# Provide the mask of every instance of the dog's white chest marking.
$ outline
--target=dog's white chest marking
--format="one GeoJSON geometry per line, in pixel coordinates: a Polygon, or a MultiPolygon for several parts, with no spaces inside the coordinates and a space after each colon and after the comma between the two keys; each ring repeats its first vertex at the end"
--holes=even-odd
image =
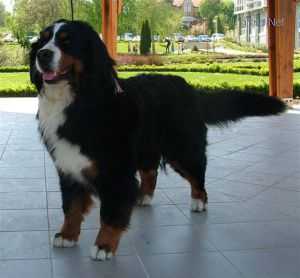
{"type": "Polygon", "coordinates": [[[44,84],[44,92],[39,97],[39,125],[43,135],[43,139],[47,142],[49,149],[52,153],[56,167],[65,174],[71,175],[75,179],[80,182],[85,182],[85,178],[82,174],[82,170],[91,166],[91,162],[88,157],[82,154],[79,146],[71,143],[65,139],[58,137],[57,132],[60,126],[64,124],[66,120],[64,110],[67,107],[73,102],[73,94],[70,87],[67,82],[60,82],[59,84],[53,85],[44,84]]]}

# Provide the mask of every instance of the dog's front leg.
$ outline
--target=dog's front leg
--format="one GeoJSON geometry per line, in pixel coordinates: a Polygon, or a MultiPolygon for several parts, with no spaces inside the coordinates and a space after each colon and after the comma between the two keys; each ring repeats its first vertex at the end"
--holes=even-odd
{"type": "Polygon", "coordinates": [[[110,259],[116,252],[122,235],[126,230],[128,228],[133,208],[136,204],[138,195],[138,186],[133,174],[131,178],[120,179],[118,183],[110,184],[106,184],[106,189],[101,190],[99,195],[101,200],[100,215],[101,226],[94,245],[91,249],[91,258],[94,260],[101,260],[101,261],[110,259]]]}
{"type": "Polygon", "coordinates": [[[84,190],[82,186],[78,184],[73,182],[66,177],[61,176],[60,181],[62,197],[63,208],[64,214],[64,222],[60,231],[61,232],[56,233],[53,242],[53,247],[60,247],[64,248],[71,247],[75,246],[79,238],[81,228],[81,224],[84,218],[84,214],[88,213],[90,208],[93,204],[90,193],[84,190]]]}

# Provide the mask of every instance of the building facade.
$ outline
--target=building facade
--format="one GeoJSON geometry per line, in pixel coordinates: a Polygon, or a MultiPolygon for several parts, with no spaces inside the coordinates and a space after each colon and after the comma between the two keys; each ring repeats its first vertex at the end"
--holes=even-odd
{"type": "Polygon", "coordinates": [[[202,1],[203,0],[174,0],[172,5],[178,8],[182,8],[183,9],[183,13],[182,24],[187,27],[192,27],[190,26],[199,22],[198,11],[198,9],[202,1]]]}
{"type": "MultiPolygon", "coordinates": [[[[269,24],[284,24],[284,22],[274,22],[274,19],[268,18],[268,0],[234,0],[234,11],[237,18],[236,21],[236,37],[237,41],[252,44],[256,46],[268,46],[268,28],[267,28],[269,24]]],[[[300,47],[300,4],[297,4],[297,10],[295,40],[295,47],[298,48],[300,47]]]]}

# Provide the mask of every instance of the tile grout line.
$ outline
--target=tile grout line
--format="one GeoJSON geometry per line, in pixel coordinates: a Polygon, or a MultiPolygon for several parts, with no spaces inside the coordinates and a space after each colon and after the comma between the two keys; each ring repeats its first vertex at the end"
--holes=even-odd
{"type": "Polygon", "coordinates": [[[12,135],[13,131],[12,129],[9,134],[8,138],[5,145],[0,157],[0,160],[2,160],[5,152],[8,146],[8,143],[12,135]]]}
{"type": "Polygon", "coordinates": [[[48,224],[48,237],[49,255],[50,269],[51,277],[54,277],[54,267],[52,257],[52,248],[51,237],[50,220],[49,216],[48,199],[47,183],[46,170],[46,154],[44,149],[43,153],[44,163],[44,179],[45,185],[44,183],[45,188],[46,204],[47,226],[48,224]]]}

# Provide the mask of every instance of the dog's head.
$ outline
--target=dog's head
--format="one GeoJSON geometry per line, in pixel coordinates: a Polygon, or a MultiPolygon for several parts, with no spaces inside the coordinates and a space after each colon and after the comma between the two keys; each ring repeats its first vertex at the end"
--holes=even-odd
{"type": "Polygon", "coordinates": [[[76,93],[96,93],[95,90],[99,90],[111,92],[115,89],[116,83],[115,81],[117,77],[114,68],[114,62],[109,55],[107,49],[97,33],[86,23],[78,21],[59,20],[52,25],[46,28],[40,33],[40,37],[38,41],[32,45],[30,56],[30,75],[32,83],[34,83],[39,91],[46,82],[49,85],[58,83],[64,81],[69,81],[76,93]]]}

